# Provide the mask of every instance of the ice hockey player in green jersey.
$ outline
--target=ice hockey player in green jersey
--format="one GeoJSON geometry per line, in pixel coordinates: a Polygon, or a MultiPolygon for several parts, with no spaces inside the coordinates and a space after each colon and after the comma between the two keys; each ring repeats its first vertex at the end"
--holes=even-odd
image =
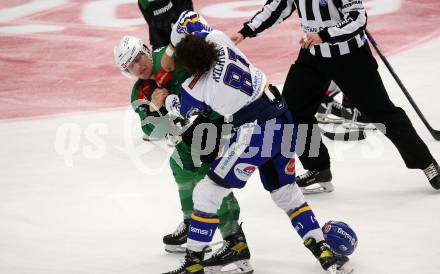
{"type": "MultiPolygon", "coordinates": [[[[132,90],[131,100],[134,111],[139,115],[143,132],[149,137],[160,139],[164,138],[172,126],[164,105],[166,97],[170,94],[179,94],[180,85],[190,75],[184,70],[178,69],[168,72],[161,68],[160,61],[165,52],[166,47],[158,48],[151,52],[141,39],[130,36],[124,36],[114,49],[115,64],[120,68],[123,74],[138,78],[132,90]]],[[[178,188],[183,216],[183,221],[174,232],[164,237],[165,250],[169,252],[186,252],[182,245],[186,243],[189,226],[193,209],[192,193],[195,186],[207,173],[217,153],[194,157],[195,152],[191,150],[192,131],[195,127],[191,126],[182,137],[182,141],[178,142],[170,159],[170,166],[178,188]]],[[[240,211],[239,205],[232,193],[224,198],[222,205],[218,212],[220,220],[220,229],[224,242],[224,246],[217,251],[209,261],[210,265],[216,265],[223,266],[245,261],[247,263],[250,258],[250,254],[244,234],[238,222],[240,211]]],[[[205,119],[215,124],[223,121],[223,117],[211,112],[205,119]]]]}

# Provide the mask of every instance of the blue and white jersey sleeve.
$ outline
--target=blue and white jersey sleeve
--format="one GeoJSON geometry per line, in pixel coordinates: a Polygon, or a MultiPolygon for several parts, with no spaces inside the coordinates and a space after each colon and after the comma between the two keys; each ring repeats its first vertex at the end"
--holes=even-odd
{"type": "Polygon", "coordinates": [[[199,36],[205,38],[212,30],[205,19],[198,14],[192,11],[183,11],[176,23],[173,26],[171,34],[171,43],[174,47],[187,35],[191,34],[199,36]]]}
{"type": "Polygon", "coordinates": [[[268,83],[265,74],[257,68],[253,66],[240,49],[223,33],[217,30],[213,30],[207,25],[206,21],[197,14],[193,12],[183,12],[173,29],[171,37],[172,45],[176,45],[187,35],[202,35],[207,41],[215,44],[217,52],[217,60],[209,70],[202,74],[198,75],[194,75],[186,80],[182,85],[181,93],[182,95],[180,112],[183,117],[187,118],[198,113],[206,111],[214,111],[226,117],[232,115],[245,106],[259,98],[267,87],[268,83]]]}
{"type": "Polygon", "coordinates": [[[184,87],[182,86],[180,89],[181,99],[180,114],[186,119],[190,119],[191,116],[193,116],[210,111],[211,109],[206,103],[199,98],[197,98],[188,93],[184,87]]]}

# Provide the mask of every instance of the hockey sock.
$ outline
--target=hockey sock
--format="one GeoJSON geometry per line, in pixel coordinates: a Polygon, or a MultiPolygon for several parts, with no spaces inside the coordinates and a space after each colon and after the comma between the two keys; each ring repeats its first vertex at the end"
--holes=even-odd
{"type": "Polygon", "coordinates": [[[224,239],[239,232],[240,232],[239,218],[240,212],[240,208],[238,202],[235,197],[233,193],[231,193],[223,199],[221,206],[217,213],[220,220],[219,227],[223,240],[224,239]]]}
{"type": "Polygon", "coordinates": [[[195,186],[195,183],[189,182],[185,183],[178,183],[178,189],[181,207],[184,217],[184,219],[191,218],[192,212],[193,212],[193,208],[192,193],[195,186]]]}
{"type": "Polygon", "coordinates": [[[288,214],[291,220],[292,225],[303,240],[312,237],[318,242],[324,239],[323,235],[318,222],[312,210],[306,202],[299,207],[295,209],[288,212],[288,214]]]}
{"type": "Polygon", "coordinates": [[[193,251],[199,252],[203,250],[212,240],[216,230],[219,224],[219,219],[217,215],[194,210],[189,228],[187,244],[187,248],[193,251]]]}

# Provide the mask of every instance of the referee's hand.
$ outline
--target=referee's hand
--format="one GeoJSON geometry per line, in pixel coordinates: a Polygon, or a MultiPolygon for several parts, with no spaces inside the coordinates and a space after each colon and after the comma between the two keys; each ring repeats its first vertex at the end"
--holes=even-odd
{"type": "Polygon", "coordinates": [[[240,33],[238,32],[233,34],[229,37],[235,44],[236,45],[237,45],[245,39],[245,37],[240,33]]]}
{"type": "Polygon", "coordinates": [[[299,42],[302,48],[306,48],[308,49],[315,45],[322,43],[322,40],[318,34],[319,33],[307,33],[301,38],[300,42],[299,42]]]}

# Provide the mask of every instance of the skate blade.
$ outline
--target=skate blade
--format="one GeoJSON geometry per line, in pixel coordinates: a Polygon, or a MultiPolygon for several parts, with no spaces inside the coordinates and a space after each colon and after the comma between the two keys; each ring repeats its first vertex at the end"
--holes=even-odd
{"type": "Polygon", "coordinates": [[[347,128],[345,129],[356,130],[362,129],[367,130],[375,130],[377,129],[373,123],[367,123],[355,122],[349,121],[351,122],[346,122],[342,124],[342,127],[347,128]]]}
{"type": "Polygon", "coordinates": [[[305,187],[300,187],[301,191],[306,195],[310,194],[329,193],[334,191],[334,186],[331,182],[327,182],[325,183],[319,183],[313,184],[309,186],[305,187]]]}
{"type": "Polygon", "coordinates": [[[342,118],[335,115],[329,114],[330,115],[321,114],[317,114],[316,117],[318,121],[318,123],[325,124],[340,124],[344,122],[345,120],[342,118]]]}
{"type": "Polygon", "coordinates": [[[223,265],[219,266],[213,266],[205,267],[205,274],[250,274],[254,272],[253,269],[248,260],[240,260],[224,266],[223,265]]]}
{"type": "Polygon", "coordinates": [[[165,245],[165,251],[169,253],[185,253],[186,251],[186,247],[182,245],[165,245]]]}
{"type": "MultiPolygon", "coordinates": [[[[165,245],[165,251],[169,253],[186,253],[186,246],[182,245],[165,245]]],[[[209,246],[210,247],[206,247],[205,252],[208,253],[212,252],[212,248],[209,246]]]]}
{"type": "Polygon", "coordinates": [[[327,269],[327,272],[330,274],[347,274],[352,273],[354,269],[353,268],[349,263],[345,263],[345,264],[339,267],[337,265],[333,265],[327,269]]]}

